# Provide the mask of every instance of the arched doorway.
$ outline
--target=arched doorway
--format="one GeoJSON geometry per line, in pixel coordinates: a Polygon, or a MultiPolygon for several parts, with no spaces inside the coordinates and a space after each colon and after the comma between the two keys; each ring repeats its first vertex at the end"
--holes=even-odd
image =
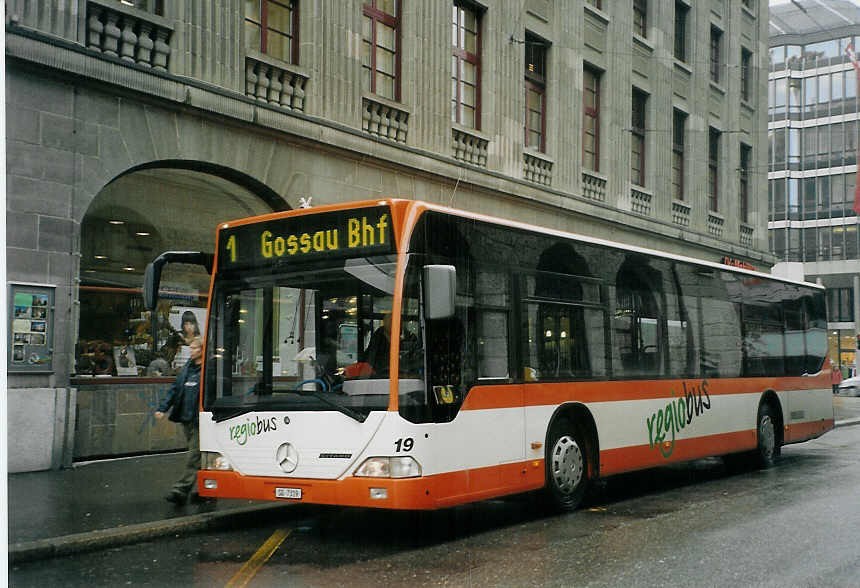
{"type": "Polygon", "coordinates": [[[106,186],[93,200],[82,219],[80,235],[79,311],[73,380],[78,390],[75,459],[174,449],[184,446],[184,439],[168,425],[156,424],[151,414],[178,369],[187,361],[188,348],[182,335],[182,322],[191,317],[200,331],[204,330],[209,276],[198,266],[171,266],[163,273],[160,305],[155,313],[144,311],[140,290],[146,265],[165,250],[213,252],[216,226],[226,220],[269,213],[275,208],[287,208],[272,202],[272,192],[261,195],[230,179],[192,169],[150,167],[122,175],[106,186]]]}

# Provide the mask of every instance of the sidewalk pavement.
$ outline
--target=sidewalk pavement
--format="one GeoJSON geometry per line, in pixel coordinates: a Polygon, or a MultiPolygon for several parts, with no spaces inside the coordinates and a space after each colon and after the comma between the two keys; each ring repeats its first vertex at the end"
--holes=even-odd
{"type": "MultiPolygon", "coordinates": [[[[72,469],[13,474],[8,475],[9,560],[11,564],[100,549],[149,540],[157,537],[225,527],[263,516],[278,516],[275,511],[290,508],[291,504],[237,500],[219,500],[207,503],[176,506],[166,501],[164,497],[182,471],[186,453],[174,453],[76,464],[72,469]]],[[[860,399],[833,398],[837,426],[860,424],[860,399]]]]}
{"type": "Polygon", "coordinates": [[[182,474],[187,452],[91,462],[77,465],[70,469],[12,474],[8,475],[8,535],[10,564],[111,547],[148,540],[161,536],[218,528],[262,516],[271,510],[290,508],[291,504],[227,499],[197,504],[189,502],[181,507],[164,500],[174,481],[182,474]]]}

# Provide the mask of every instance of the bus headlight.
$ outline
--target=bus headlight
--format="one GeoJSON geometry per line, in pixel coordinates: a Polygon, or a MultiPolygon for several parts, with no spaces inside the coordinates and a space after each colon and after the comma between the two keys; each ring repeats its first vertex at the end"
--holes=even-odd
{"type": "Polygon", "coordinates": [[[221,454],[216,452],[205,452],[201,452],[201,469],[206,470],[211,470],[232,471],[233,469],[231,464],[228,459],[221,454]]]}
{"type": "Polygon", "coordinates": [[[404,478],[417,477],[421,476],[421,468],[417,461],[410,456],[404,456],[400,457],[372,457],[365,460],[354,474],[357,477],[398,478],[404,478]]]}

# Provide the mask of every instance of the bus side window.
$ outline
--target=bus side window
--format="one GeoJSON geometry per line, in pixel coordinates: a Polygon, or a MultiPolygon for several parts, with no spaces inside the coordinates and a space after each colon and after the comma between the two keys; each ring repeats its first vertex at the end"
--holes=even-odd
{"type": "Polygon", "coordinates": [[[784,300],[782,304],[785,330],[785,361],[786,375],[802,375],[806,370],[806,342],[803,306],[796,288],[794,288],[795,294],[795,299],[784,300]]]}
{"type": "Polygon", "coordinates": [[[829,346],[827,332],[826,311],[824,294],[819,293],[814,295],[804,297],[804,305],[806,321],[806,348],[805,371],[811,375],[821,370],[824,359],[827,355],[829,346]]]}
{"type": "Polygon", "coordinates": [[[509,377],[508,320],[510,309],[510,277],[504,270],[479,265],[476,270],[475,315],[477,379],[505,379],[509,377]]]}
{"type": "Polygon", "coordinates": [[[684,290],[682,286],[681,273],[677,264],[673,264],[664,277],[671,280],[666,285],[667,334],[669,371],[670,377],[693,377],[698,375],[698,359],[696,354],[698,335],[698,322],[697,301],[692,297],[684,295],[684,290]]]}
{"type": "Polygon", "coordinates": [[[649,260],[640,256],[630,255],[623,263],[616,276],[615,299],[615,313],[613,319],[614,344],[619,351],[618,364],[620,374],[626,376],[657,376],[663,373],[663,356],[666,344],[666,331],[662,279],[660,270],[648,266],[649,260]]]}
{"type": "Polygon", "coordinates": [[[743,345],[744,371],[745,375],[753,376],[784,375],[785,371],[785,366],[783,357],[785,352],[783,324],[779,305],[759,304],[743,304],[743,345]]]}
{"type": "Polygon", "coordinates": [[[592,377],[595,364],[598,375],[606,375],[605,349],[603,331],[603,302],[601,298],[600,280],[592,275],[588,260],[583,256],[594,252],[587,247],[576,248],[569,242],[550,242],[537,259],[537,270],[520,278],[521,309],[523,326],[522,333],[522,357],[525,380],[557,380],[592,377]]]}
{"type": "Polygon", "coordinates": [[[736,377],[740,375],[742,355],[737,343],[741,335],[741,322],[740,305],[729,300],[726,285],[720,278],[721,272],[717,272],[717,276],[709,281],[709,294],[701,298],[702,344],[700,358],[703,377],[736,377]]]}

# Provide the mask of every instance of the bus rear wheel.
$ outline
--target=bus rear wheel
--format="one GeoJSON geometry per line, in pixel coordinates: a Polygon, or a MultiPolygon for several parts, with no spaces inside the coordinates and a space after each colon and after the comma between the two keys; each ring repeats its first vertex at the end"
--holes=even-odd
{"type": "Polygon", "coordinates": [[[773,410],[769,404],[762,404],[759,409],[757,419],[757,449],[755,454],[757,465],[763,468],[771,467],[774,463],[776,458],[779,454],[779,448],[777,443],[776,420],[773,413],[773,410]]]}
{"type": "Polygon", "coordinates": [[[573,511],[579,506],[585,494],[588,483],[588,457],[584,437],[579,429],[566,419],[558,419],[553,425],[550,432],[546,458],[547,466],[547,480],[546,491],[551,505],[558,510],[573,511]]]}

